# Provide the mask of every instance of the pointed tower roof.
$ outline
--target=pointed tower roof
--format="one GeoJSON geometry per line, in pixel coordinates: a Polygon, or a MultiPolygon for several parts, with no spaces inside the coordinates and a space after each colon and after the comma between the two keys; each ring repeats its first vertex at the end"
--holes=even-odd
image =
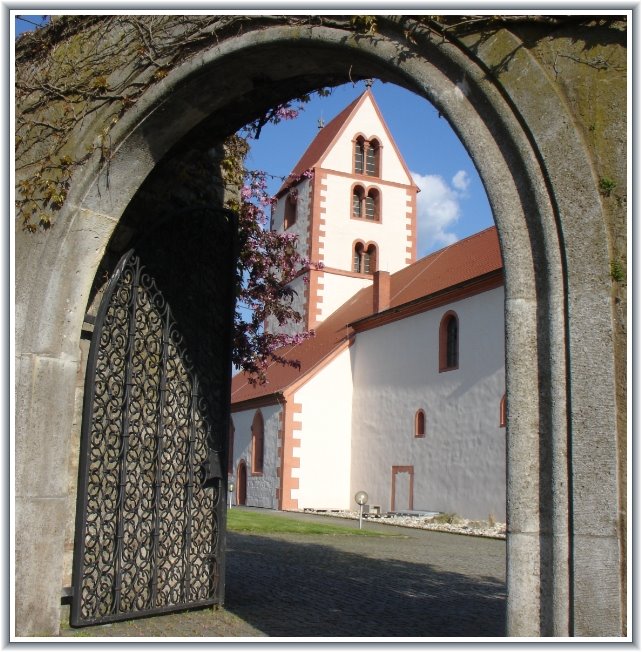
{"type": "Polygon", "coordinates": [[[323,156],[350,117],[357,106],[368,91],[366,91],[352,102],[325,126],[320,130],[309,146],[292,170],[289,177],[286,179],[277,193],[278,196],[292,185],[292,179],[298,178],[304,172],[314,167],[323,156]]]}
{"type": "Polygon", "coordinates": [[[325,155],[336,141],[353,115],[368,98],[372,103],[386,134],[395,148],[397,154],[411,183],[415,185],[403,158],[397,149],[395,142],[391,135],[371,90],[367,88],[363,93],[347,106],[324,127],[319,131],[280,188],[276,196],[280,196],[294,184],[306,170],[310,170],[320,164],[325,155]]]}

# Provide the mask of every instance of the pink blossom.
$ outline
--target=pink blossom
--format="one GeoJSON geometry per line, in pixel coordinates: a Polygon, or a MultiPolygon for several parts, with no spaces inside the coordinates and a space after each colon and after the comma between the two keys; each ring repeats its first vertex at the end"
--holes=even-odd
{"type": "Polygon", "coordinates": [[[299,114],[299,110],[291,107],[287,105],[280,105],[275,111],[274,113],[277,118],[284,120],[288,120],[296,118],[299,114]]]}

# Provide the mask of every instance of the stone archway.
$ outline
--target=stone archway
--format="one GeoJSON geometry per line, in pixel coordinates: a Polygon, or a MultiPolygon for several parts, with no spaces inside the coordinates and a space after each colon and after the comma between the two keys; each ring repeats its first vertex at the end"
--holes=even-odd
{"type": "MultiPolygon", "coordinates": [[[[403,85],[429,99],[452,124],[476,163],[486,188],[499,231],[506,272],[506,333],[508,406],[512,416],[508,436],[508,634],[514,636],[621,635],[623,625],[622,518],[622,434],[618,441],[614,344],[614,315],[609,274],[611,230],[596,171],[595,155],[581,127],[581,111],[569,101],[569,91],[550,74],[557,66],[511,31],[504,29],[441,41],[402,16],[380,18],[381,29],[374,34],[355,34],[348,16],[301,25],[247,19],[244,33],[225,38],[188,59],[148,90],[112,131],[113,153],[107,165],[91,160],[74,180],[56,228],[41,234],[16,233],[16,634],[27,635],[57,632],[67,484],[65,469],[79,357],[78,342],[91,285],[107,245],[127,206],[162,158],[178,148],[187,149],[207,134],[220,138],[276,102],[322,85],[372,76],[403,85]]],[[[92,141],[100,126],[99,120],[78,136],[80,144],[92,141]]],[[[556,36],[572,56],[575,33],[556,36]]],[[[613,158],[622,154],[621,143],[613,143],[613,158]]]]}

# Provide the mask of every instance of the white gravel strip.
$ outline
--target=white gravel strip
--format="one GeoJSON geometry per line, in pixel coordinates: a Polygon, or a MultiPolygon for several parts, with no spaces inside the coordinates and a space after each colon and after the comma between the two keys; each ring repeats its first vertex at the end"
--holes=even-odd
{"type": "MultiPolygon", "coordinates": [[[[440,531],[465,535],[501,539],[506,539],[506,523],[490,523],[486,521],[476,521],[462,518],[457,516],[434,515],[416,515],[384,514],[378,517],[372,516],[364,516],[363,523],[374,522],[379,524],[440,531]],[[447,520],[452,522],[441,522],[447,520]]],[[[305,510],[307,513],[359,520],[359,513],[355,511],[319,511],[305,510]]]]}

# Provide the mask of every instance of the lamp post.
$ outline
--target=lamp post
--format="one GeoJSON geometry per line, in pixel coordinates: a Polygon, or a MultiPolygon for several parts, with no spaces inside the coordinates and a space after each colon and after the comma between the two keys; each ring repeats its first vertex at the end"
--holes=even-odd
{"type": "Polygon", "coordinates": [[[231,510],[232,504],[232,496],[235,486],[235,485],[233,481],[229,481],[228,486],[229,507],[231,510]]]}
{"type": "Polygon", "coordinates": [[[355,500],[360,507],[359,522],[359,529],[363,529],[362,528],[363,505],[367,503],[368,498],[368,494],[364,491],[358,491],[355,495],[355,500]]]}

